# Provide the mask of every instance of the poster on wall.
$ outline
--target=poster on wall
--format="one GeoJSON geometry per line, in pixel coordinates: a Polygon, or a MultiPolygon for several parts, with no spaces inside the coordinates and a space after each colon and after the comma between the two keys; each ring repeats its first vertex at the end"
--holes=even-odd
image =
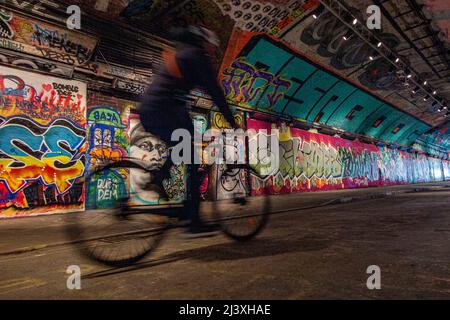
{"type": "Polygon", "coordinates": [[[45,76],[40,74],[13,69],[1,66],[0,73],[0,217],[24,216],[84,210],[83,176],[85,165],[86,83],[45,76]]]}

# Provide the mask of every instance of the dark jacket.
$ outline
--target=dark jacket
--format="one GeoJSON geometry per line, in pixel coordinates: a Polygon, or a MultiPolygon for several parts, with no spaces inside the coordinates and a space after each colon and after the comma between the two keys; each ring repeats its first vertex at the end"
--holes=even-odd
{"type": "Polygon", "coordinates": [[[174,130],[180,128],[184,128],[193,133],[193,125],[186,106],[186,97],[193,88],[203,88],[211,97],[225,118],[231,125],[235,127],[234,118],[227,104],[223,91],[217,81],[212,64],[203,49],[190,45],[184,45],[175,52],[171,53],[166,51],[163,57],[164,62],[154,75],[152,83],[146,91],[139,107],[139,112],[142,124],[147,131],[161,137],[161,139],[169,143],[171,139],[171,135],[174,130]]]}

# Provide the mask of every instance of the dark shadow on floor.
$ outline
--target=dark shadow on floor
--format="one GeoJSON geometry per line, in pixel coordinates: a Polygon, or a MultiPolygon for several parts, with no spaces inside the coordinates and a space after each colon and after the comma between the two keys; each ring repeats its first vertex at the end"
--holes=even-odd
{"type": "Polygon", "coordinates": [[[296,239],[284,239],[266,238],[256,239],[252,241],[240,243],[238,242],[229,242],[203,247],[180,251],[167,255],[159,259],[144,261],[128,267],[113,268],[93,273],[83,276],[84,279],[95,278],[143,269],[188,259],[203,261],[207,262],[237,260],[259,257],[273,256],[293,252],[302,252],[323,250],[331,246],[334,240],[320,238],[313,235],[309,235],[302,238],[296,239]]]}

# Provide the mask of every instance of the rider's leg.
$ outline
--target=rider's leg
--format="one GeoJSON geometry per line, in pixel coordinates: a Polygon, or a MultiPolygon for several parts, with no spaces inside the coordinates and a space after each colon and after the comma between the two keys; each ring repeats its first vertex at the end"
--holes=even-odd
{"type": "Polygon", "coordinates": [[[200,181],[198,173],[199,165],[195,164],[191,164],[189,167],[189,182],[190,198],[187,204],[187,214],[191,221],[190,228],[191,231],[197,231],[201,226],[201,222],[199,213],[200,199],[200,185],[201,181],[200,181]]]}

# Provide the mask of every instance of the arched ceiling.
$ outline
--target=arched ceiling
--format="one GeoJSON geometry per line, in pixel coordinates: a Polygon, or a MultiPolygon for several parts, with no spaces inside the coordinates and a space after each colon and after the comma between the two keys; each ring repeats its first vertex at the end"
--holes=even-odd
{"type": "Polygon", "coordinates": [[[334,127],[350,132],[367,136],[401,145],[411,145],[417,137],[428,131],[431,127],[420,119],[398,109],[359,86],[351,83],[316,64],[297,52],[291,49],[283,43],[265,35],[253,36],[236,57],[229,62],[224,62],[222,86],[224,87],[229,99],[233,100],[245,107],[249,107],[257,110],[268,111],[334,127]]]}

